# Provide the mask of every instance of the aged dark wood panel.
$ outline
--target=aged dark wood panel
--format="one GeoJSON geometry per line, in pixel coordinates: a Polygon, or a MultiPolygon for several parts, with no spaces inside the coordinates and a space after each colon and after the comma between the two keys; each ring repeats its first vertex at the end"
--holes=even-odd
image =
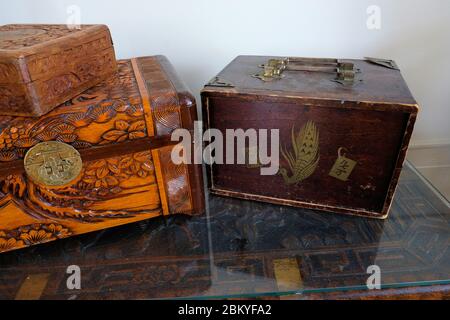
{"type": "MultiPolygon", "coordinates": [[[[212,170],[212,190],[231,190],[237,192],[305,202],[312,202],[333,207],[341,207],[378,212],[382,211],[393,173],[395,162],[392,161],[398,154],[403,137],[404,128],[409,118],[408,114],[397,112],[336,110],[332,108],[320,108],[313,106],[301,106],[297,104],[261,102],[256,103],[246,100],[227,98],[211,98],[208,103],[215,106],[210,111],[210,127],[224,131],[229,128],[256,129],[280,129],[280,148],[291,149],[291,140],[292,128],[297,131],[309,121],[314,121],[320,136],[319,149],[320,158],[317,169],[311,177],[297,184],[286,184],[282,175],[261,176],[259,166],[251,169],[246,165],[213,165],[212,170]],[[346,157],[358,162],[349,181],[342,181],[328,175],[338,156],[339,148],[345,148],[346,157]]],[[[280,167],[288,168],[286,161],[280,154],[280,167]]]]}
{"type": "MultiPolygon", "coordinates": [[[[218,129],[224,134],[225,146],[228,142],[225,133],[226,129],[280,129],[280,168],[275,176],[260,176],[260,166],[212,164],[208,169],[210,190],[214,194],[288,205],[383,219],[387,217],[405,157],[417,114],[418,108],[399,70],[371,62],[359,60],[339,60],[337,67],[321,66],[323,60],[316,60],[293,67],[286,64],[280,77],[269,80],[261,75],[261,64],[274,63],[273,57],[239,56],[205,86],[202,92],[203,115],[206,129],[211,128],[218,129]],[[341,72],[342,64],[354,64],[354,82],[339,80],[335,71],[341,72]],[[318,68],[321,72],[311,71],[318,68]]],[[[244,151],[235,149],[235,154],[244,151]]]]}

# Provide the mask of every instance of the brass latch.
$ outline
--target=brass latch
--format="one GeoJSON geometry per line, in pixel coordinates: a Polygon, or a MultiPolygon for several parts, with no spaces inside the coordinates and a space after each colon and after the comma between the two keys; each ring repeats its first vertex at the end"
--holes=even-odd
{"type": "Polygon", "coordinates": [[[266,82],[283,78],[283,71],[289,71],[319,72],[328,73],[333,73],[338,76],[332,80],[344,84],[353,84],[356,72],[353,63],[345,62],[335,59],[304,58],[300,58],[288,57],[289,58],[271,59],[265,64],[258,66],[263,68],[263,72],[252,76],[266,82]]]}

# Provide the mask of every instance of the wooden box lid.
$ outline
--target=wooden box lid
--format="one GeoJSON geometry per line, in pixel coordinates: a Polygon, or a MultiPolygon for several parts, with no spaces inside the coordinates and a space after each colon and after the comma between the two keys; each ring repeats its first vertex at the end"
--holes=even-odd
{"type": "Polygon", "coordinates": [[[0,27],[0,115],[29,116],[40,116],[50,111],[57,106],[104,80],[116,71],[115,56],[110,33],[108,27],[104,25],[83,25],[78,29],[72,29],[65,25],[24,25],[14,24],[0,27]]]}
{"type": "MultiPolygon", "coordinates": [[[[298,71],[284,70],[280,79],[274,79],[270,81],[264,81],[255,76],[265,71],[261,66],[267,64],[270,59],[286,59],[282,57],[262,56],[238,56],[205,86],[204,92],[212,93],[219,92],[283,96],[297,98],[337,100],[341,101],[395,104],[404,105],[406,109],[416,108],[416,103],[401,74],[394,62],[390,60],[354,60],[350,59],[336,60],[340,63],[353,64],[355,72],[354,82],[350,85],[337,81],[337,75],[333,72],[298,71]],[[383,63],[391,66],[382,65],[383,63]]],[[[336,59],[325,59],[297,58],[312,62],[307,64],[311,69],[319,61],[330,61],[336,59]]]]}

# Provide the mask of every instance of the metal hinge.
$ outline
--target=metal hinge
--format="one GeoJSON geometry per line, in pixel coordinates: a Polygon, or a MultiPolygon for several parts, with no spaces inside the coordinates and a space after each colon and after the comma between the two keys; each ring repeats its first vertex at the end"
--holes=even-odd
{"type": "Polygon", "coordinates": [[[207,83],[206,86],[219,87],[233,87],[235,86],[231,83],[227,81],[216,76],[207,83]]]}
{"type": "Polygon", "coordinates": [[[393,60],[385,59],[373,58],[369,57],[365,57],[364,59],[369,62],[395,70],[399,70],[398,66],[396,64],[393,60]]]}

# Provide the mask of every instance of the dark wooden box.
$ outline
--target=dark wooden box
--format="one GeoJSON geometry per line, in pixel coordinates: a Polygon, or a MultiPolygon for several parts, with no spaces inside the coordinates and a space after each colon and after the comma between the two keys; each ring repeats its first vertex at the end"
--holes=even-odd
{"type": "Polygon", "coordinates": [[[6,25],[0,27],[0,114],[19,116],[41,116],[61,104],[109,77],[117,70],[115,55],[110,33],[108,27],[104,25],[83,25],[78,29],[71,29],[64,25],[6,25]]]}
{"type": "Polygon", "coordinates": [[[258,166],[241,164],[213,164],[208,167],[209,189],[215,194],[377,218],[386,218],[388,213],[402,167],[418,111],[418,107],[394,61],[369,58],[365,60],[349,60],[239,56],[205,86],[201,94],[205,129],[215,128],[223,132],[227,129],[279,129],[280,155],[279,171],[276,175],[262,176],[258,166]]]}
{"type": "Polygon", "coordinates": [[[17,249],[70,236],[160,216],[179,214],[193,215],[202,213],[204,205],[201,169],[198,165],[176,164],[171,161],[171,153],[174,145],[169,134],[178,127],[192,130],[197,113],[195,100],[177,76],[169,61],[164,56],[153,56],[117,61],[118,73],[39,118],[27,117],[0,116],[0,252],[17,249]],[[38,154],[33,152],[34,148],[51,144],[65,148],[74,148],[81,158],[80,162],[72,154],[49,148],[38,154]],[[76,159],[81,165],[80,172],[66,181],[60,178],[73,168],[76,159]]]}

